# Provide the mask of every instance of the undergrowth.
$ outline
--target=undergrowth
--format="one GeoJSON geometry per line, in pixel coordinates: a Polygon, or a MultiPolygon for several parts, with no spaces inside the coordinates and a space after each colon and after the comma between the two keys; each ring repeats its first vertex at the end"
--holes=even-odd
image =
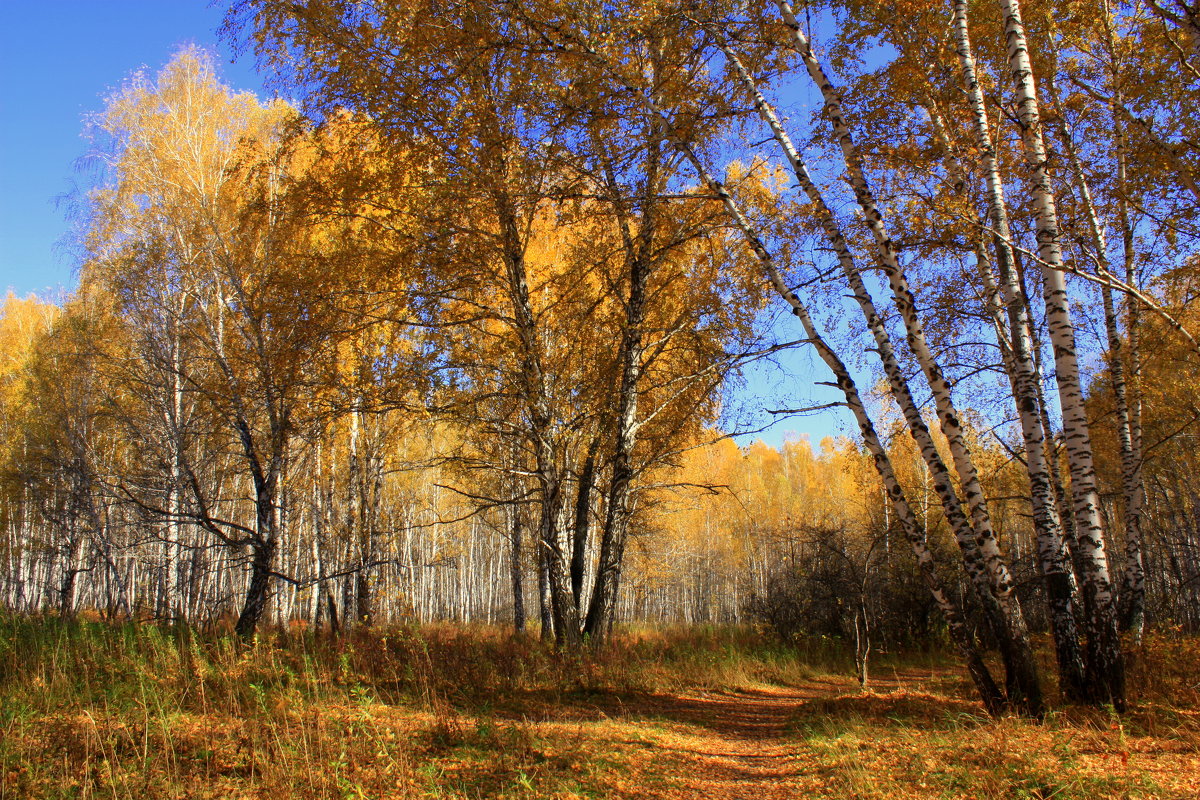
{"type": "Polygon", "coordinates": [[[787,736],[798,762],[812,761],[796,775],[825,775],[826,782],[806,789],[812,796],[962,796],[997,797],[1174,796],[1155,778],[1127,768],[1113,777],[1088,765],[1098,752],[1128,766],[1131,753],[1167,750],[1186,760],[1200,752],[1200,683],[1195,640],[1154,634],[1133,657],[1134,709],[1122,717],[1090,709],[1060,708],[1041,723],[983,718],[952,661],[937,652],[889,655],[872,665],[880,680],[929,673],[922,692],[858,693],[847,651],[836,641],[816,639],[784,647],[741,629],[626,630],[603,650],[566,655],[529,637],[484,627],[389,627],[332,637],[301,629],[268,630],[251,642],[180,626],[0,616],[0,800],[11,798],[440,797],[639,797],[659,786],[669,797],[692,766],[655,755],[670,732],[694,722],[675,713],[672,699],[686,695],[821,689],[823,694],[796,704],[787,736]],[[907,760],[888,762],[889,752],[909,752],[907,760]]]}

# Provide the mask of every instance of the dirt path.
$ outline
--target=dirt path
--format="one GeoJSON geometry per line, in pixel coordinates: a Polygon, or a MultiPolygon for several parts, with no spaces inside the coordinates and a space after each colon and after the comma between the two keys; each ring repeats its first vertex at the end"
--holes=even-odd
{"type": "Polygon", "coordinates": [[[814,761],[810,752],[800,744],[805,725],[835,706],[852,713],[868,713],[930,685],[954,679],[952,674],[913,670],[880,678],[865,695],[851,679],[816,678],[799,687],[765,686],[753,689],[644,698],[623,708],[627,729],[637,737],[628,741],[640,750],[633,763],[643,782],[640,795],[649,798],[707,798],[718,800],[791,800],[826,787],[833,776],[828,766],[814,761]]]}
{"type": "Polygon", "coordinates": [[[662,767],[664,761],[674,764],[672,786],[650,787],[656,797],[704,797],[725,800],[771,800],[795,797],[801,766],[795,758],[795,748],[784,741],[793,730],[797,707],[814,698],[812,692],[772,687],[768,689],[680,697],[674,709],[665,709],[674,721],[653,733],[653,752],[648,754],[662,767]]]}
{"type": "Polygon", "coordinates": [[[535,795],[548,798],[604,797],[613,800],[818,800],[968,797],[995,800],[1022,797],[1062,800],[1190,800],[1199,796],[1200,730],[1192,720],[1193,711],[1147,702],[1118,721],[1096,709],[1065,707],[1042,723],[1016,717],[988,718],[961,670],[941,666],[880,671],[864,693],[849,676],[819,675],[790,685],[754,684],[734,690],[698,690],[680,693],[595,692],[535,693],[510,698],[511,707],[495,710],[515,724],[532,724],[538,749],[534,764],[556,764],[568,777],[563,789],[535,795]]]}

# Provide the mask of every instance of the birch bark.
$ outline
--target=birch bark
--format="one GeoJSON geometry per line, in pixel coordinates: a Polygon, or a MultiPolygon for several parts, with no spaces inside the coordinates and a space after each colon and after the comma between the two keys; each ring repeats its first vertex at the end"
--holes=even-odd
{"type": "Polygon", "coordinates": [[[948,595],[936,570],[936,564],[927,544],[925,536],[897,478],[886,449],[872,422],[848,368],[824,339],[807,309],[796,294],[789,289],[769,252],[727,190],[693,159],[709,187],[721,198],[762,265],[767,278],[780,296],[788,303],[820,357],[834,374],[838,388],[842,391],[847,406],[854,416],[865,445],[870,453],[897,521],[913,552],[923,579],[933,598],[946,620],[951,639],[965,660],[968,670],[985,706],[992,715],[998,714],[1006,707],[1005,699],[986,666],[957,606],[948,595]]]}
{"type": "MultiPolygon", "coordinates": [[[[1145,619],[1145,575],[1141,525],[1145,503],[1145,488],[1142,473],[1144,455],[1142,437],[1140,394],[1138,387],[1140,367],[1138,304],[1131,298],[1126,298],[1126,324],[1128,347],[1121,355],[1127,360],[1128,371],[1124,402],[1130,437],[1131,461],[1122,465],[1126,510],[1126,563],[1122,587],[1124,610],[1122,624],[1133,633],[1135,642],[1141,643],[1145,619]]],[[[1115,144],[1118,188],[1117,209],[1121,232],[1125,283],[1136,286],[1136,259],[1132,222],[1129,214],[1126,145],[1123,125],[1114,113],[1115,144]]]]}
{"type": "MultiPolygon", "coordinates": [[[[518,339],[522,392],[530,422],[528,434],[534,451],[536,475],[542,492],[538,526],[539,559],[544,574],[543,602],[549,601],[549,613],[556,642],[574,649],[581,643],[580,612],[571,589],[569,553],[563,522],[563,511],[566,504],[564,481],[557,462],[555,449],[551,440],[551,415],[547,406],[544,372],[540,356],[535,319],[530,299],[524,252],[515,211],[502,191],[497,189],[495,198],[515,330],[518,339]]],[[[544,623],[543,636],[549,633],[544,623]]]]}
{"type": "Polygon", "coordinates": [[[1003,183],[991,134],[985,99],[979,82],[970,35],[966,0],[955,0],[953,26],[962,79],[973,115],[975,145],[980,155],[986,183],[992,237],[1000,280],[999,286],[1008,317],[1011,348],[1009,356],[1013,390],[1024,442],[1040,565],[1045,580],[1061,684],[1065,695],[1081,700],[1085,691],[1082,655],[1079,650],[1077,628],[1072,605],[1075,588],[1069,555],[1064,542],[1055,494],[1046,458],[1045,437],[1040,415],[1039,376],[1034,359],[1030,319],[1015,262],[1003,183]]]}
{"type": "MultiPolygon", "coordinates": [[[[952,401],[950,386],[928,344],[916,308],[916,302],[909,286],[895,246],[886,228],[863,167],[862,159],[845,116],[839,92],[825,73],[787,0],[775,0],[791,36],[794,49],[803,61],[811,79],[821,92],[825,104],[824,115],[831,123],[845,162],[851,187],[875,242],[878,261],[886,276],[897,308],[904,323],[908,343],[932,390],[940,426],[946,437],[983,555],[998,596],[1007,604],[1012,591],[1012,582],[1002,558],[973,459],[964,439],[959,415],[952,401]]],[[[1014,624],[1024,625],[1014,617],[1014,624]]]]}
{"type": "Polygon", "coordinates": [[[638,415],[644,346],[647,284],[651,273],[656,230],[654,207],[660,179],[661,138],[657,133],[657,125],[650,124],[647,139],[643,196],[640,203],[642,211],[636,233],[611,170],[608,177],[613,204],[623,233],[629,288],[626,300],[620,352],[621,375],[618,390],[615,441],[611,462],[611,480],[605,504],[605,522],[600,545],[599,560],[591,602],[585,619],[585,631],[596,645],[602,644],[609,634],[614,616],[629,523],[629,501],[634,477],[633,454],[640,428],[638,415]]]}
{"type": "Polygon", "coordinates": [[[1056,376],[1071,483],[1078,553],[1082,566],[1088,648],[1088,679],[1096,699],[1112,703],[1116,708],[1124,708],[1124,671],[1117,629],[1114,601],[1102,527],[1089,432],[1080,377],[1074,331],[1064,273],[1056,206],[1047,165],[1047,152],[1042,131],[1036,87],[1018,0],[999,0],[1004,17],[1007,55],[1016,93],[1018,117],[1036,216],[1039,268],[1043,278],[1047,322],[1055,357],[1056,376]]]}

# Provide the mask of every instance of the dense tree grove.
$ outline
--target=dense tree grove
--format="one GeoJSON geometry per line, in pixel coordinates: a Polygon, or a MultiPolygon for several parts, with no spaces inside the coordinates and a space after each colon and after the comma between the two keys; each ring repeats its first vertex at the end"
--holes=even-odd
{"type": "Polygon", "coordinates": [[[105,175],[91,195],[79,290],[59,306],[9,297],[1,320],[3,602],[11,609],[228,622],[247,637],[265,620],[341,628],[384,620],[454,620],[529,625],[565,648],[602,645],[615,621],[757,622],[786,637],[824,633],[852,641],[864,685],[872,647],[946,640],[959,652],[988,710],[1041,714],[1045,691],[1030,632],[1051,634],[1062,695],[1075,701],[1124,707],[1123,630],[1136,641],[1150,622],[1200,630],[1200,471],[1196,467],[1200,205],[1200,14],[1186,0],[877,2],[626,3],[241,0],[229,9],[226,30],[301,106],[229,91],[206,53],[185,49],[157,77],[139,75],[110,99],[94,128],[105,175]],[[783,414],[838,406],[855,422],[855,438],[740,448],[721,433],[728,398],[747,364],[785,349],[803,350],[836,400],[817,404],[807,386],[762,401],[783,414]],[[1003,672],[995,677],[982,655],[995,649],[1003,672]]]}

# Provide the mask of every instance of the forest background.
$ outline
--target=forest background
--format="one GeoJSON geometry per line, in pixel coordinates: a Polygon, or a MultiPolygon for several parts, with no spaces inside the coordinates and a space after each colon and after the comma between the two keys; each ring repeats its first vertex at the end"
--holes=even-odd
{"type": "Polygon", "coordinates": [[[223,29],[296,104],[235,93],[221,82],[210,55],[192,47],[114,92],[91,124],[96,186],[81,197],[80,287],[60,304],[10,297],[4,308],[4,601],[9,609],[231,624],[248,637],[265,621],[341,628],[400,620],[530,624],[568,650],[604,644],[615,621],[760,623],[786,638],[826,634],[851,640],[863,683],[870,649],[947,640],[957,649],[986,708],[1042,714],[1045,690],[1030,631],[1052,636],[1058,689],[1069,699],[1123,708],[1126,682],[1118,629],[1140,638],[1148,620],[1194,632],[1200,621],[1194,434],[1197,153],[1197,16],[1186,3],[981,3],[676,5],[263,3],[237,3],[223,29]],[[733,391],[758,361],[803,347],[829,372],[828,386],[766,401],[781,416],[839,408],[856,422],[857,437],[740,448],[726,436],[744,428],[733,391]]]}

